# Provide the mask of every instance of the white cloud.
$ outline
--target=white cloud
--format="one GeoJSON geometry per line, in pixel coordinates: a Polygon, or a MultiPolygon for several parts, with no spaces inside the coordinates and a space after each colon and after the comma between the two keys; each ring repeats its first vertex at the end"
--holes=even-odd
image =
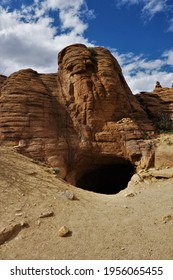
{"type": "Polygon", "coordinates": [[[167,62],[167,64],[173,66],[173,49],[167,51],[165,51],[163,55],[164,58],[167,62]]]}
{"type": "Polygon", "coordinates": [[[143,1],[145,2],[142,10],[143,14],[147,16],[149,15],[152,18],[155,14],[163,12],[167,10],[168,8],[167,0],[149,0],[147,1],[143,1]]]}
{"type": "Polygon", "coordinates": [[[148,74],[143,71],[140,72],[139,72],[133,77],[132,77],[128,75],[127,76],[125,75],[126,80],[129,86],[134,94],[138,93],[142,91],[152,91],[154,88],[157,80],[158,81],[159,81],[163,87],[171,87],[173,80],[173,74],[162,71],[156,71],[150,74],[148,74]]]}
{"type": "Polygon", "coordinates": [[[74,34],[83,34],[83,32],[87,29],[88,25],[83,22],[75,13],[73,10],[65,11],[67,10],[62,10],[60,13],[60,19],[62,24],[61,25],[61,29],[62,31],[66,31],[67,29],[71,29],[74,34]]]}
{"type": "MultiPolygon", "coordinates": [[[[48,7],[50,9],[54,9],[52,10],[58,9],[62,10],[63,9],[75,9],[76,11],[79,10],[84,3],[84,1],[82,0],[75,0],[71,1],[67,0],[44,0],[43,3],[43,5],[48,7]]],[[[35,3],[39,4],[37,3],[41,2],[39,0],[35,0],[35,3]]]]}
{"type": "Polygon", "coordinates": [[[115,0],[115,3],[120,7],[124,5],[140,5],[141,7],[142,15],[146,17],[146,15],[148,19],[150,19],[158,13],[162,13],[168,10],[170,6],[170,4],[168,4],[168,0],[115,0]]]}
{"type": "MultiPolygon", "coordinates": [[[[115,55],[118,59],[123,70],[123,72],[130,87],[134,93],[142,91],[151,91],[154,87],[157,80],[160,81],[163,86],[168,87],[172,86],[173,78],[173,74],[166,70],[167,67],[173,67],[173,50],[168,50],[162,54],[160,58],[153,60],[146,59],[143,54],[136,56],[132,53],[124,54],[120,54],[115,51],[115,55]]],[[[169,26],[168,31],[173,31],[173,19],[170,19],[172,15],[173,9],[173,5],[167,0],[115,0],[115,2],[120,9],[123,6],[128,6],[138,5],[141,12],[142,17],[146,20],[150,20],[157,14],[161,13],[165,13],[167,21],[169,22],[169,26]]]]}
{"type": "Polygon", "coordinates": [[[63,0],[49,0],[39,1],[35,0],[33,4],[28,6],[24,5],[18,10],[14,10],[12,11],[0,6],[0,54],[1,58],[0,63],[0,71],[7,75],[17,70],[30,67],[42,72],[56,72],[57,68],[57,54],[61,49],[70,44],[79,43],[89,44],[88,40],[84,36],[84,31],[86,30],[87,26],[83,17],[83,11],[87,11],[90,18],[93,14],[93,12],[88,10],[84,0],[75,0],[71,1],[63,0]],[[53,26],[54,18],[50,16],[49,11],[50,9],[55,11],[60,21],[58,27],[53,26]]]}
{"type": "Polygon", "coordinates": [[[136,55],[132,53],[120,54],[116,51],[113,51],[113,55],[117,58],[119,62],[122,66],[123,67],[123,71],[125,74],[129,74],[133,75],[134,74],[138,71],[143,71],[150,72],[156,69],[158,70],[168,62],[163,60],[164,59],[147,60],[144,56],[144,54],[141,54],[137,56],[136,55]]]}
{"type": "Polygon", "coordinates": [[[173,50],[171,50],[164,52],[160,59],[151,60],[144,58],[143,54],[137,56],[133,53],[119,54],[116,50],[112,50],[113,55],[116,57],[121,67],[126,80],[129,86],[134,94],[138,93],[142,91],[152,91],[154,88],[157,80],[161,83],[163,87],[171,87],[173,80],[173,74],[166,71],[165,68],[168,67],[173,67],[173,50]]]}
{"type": "MultiPolygon", "coordinates": [[[[62,50],[65,46],[76,43],[83,43],[87,45],[92,45],[84,35],[84,31],[88,28],[88,18],[93,18],[93,11],[88,9],[85,0],[75,0],[71,1],[63,0],[34,0],[33,4],[27,6],[23,4],[20,10],[8,10],[8,6],[0,6],[0,72],[7,75],[22,68],[32,68],[40,72],[48,73],[57,71],[57,55],[58,51],[62,50]],[[50,10],[57,14],[57,22],[59,19],[59,24],[55,28],[54,19],[51,15],[50,10]],[[84,14],[87,14],[87,22],[84,14]]],[[[113,53],[122,67],[125,77],[130,87],[134,93],[141,91],[149,90],[153,89],[157,80],[159,80],[163,86],[170,86],[173,81],[173,75],[165,71],[164,67],[169,66],[173,66],[173,50],[166,50],[161,57],[154,60],[146,59],[143,54],[137,55],[130,53],[123,54],[112,49],[113,53]]],[[[123,3],[130,2],[134,4],[144,0],[122,0],[123,3]]]]}
{"type": "Polygon", "coordinates": [[[169,32],[173,32],[173,18],[171,18],[170,22],[169,20],[169,25],[168,30],[169,32]]]}
{"type": "Polygon", "coordinates": [[[20,10],[16,10],[10,11],[0,6],[0,72],[4,74],[8,75],[17,70],[30,67],[41,72],[57,72],[57,53],[65,47],[65,46],[76,43],[82,43],[91,45],[84,36],[84,32],[88,26],[83,19],[83,13],[86,12],[92,18],[93,12],[88,9],[84,1],[85,0],[75,0],[70,4],[71,1],[52,1],[47,0],[45,1],[35,1],[33,5],[27,6],[22,6],[20,10]],[[53,24],[53,19],[48,12],[50,9],[55,9],[57,16],[60,20],[57,29],[53,24]]]}
{"type": "Polygon", "coordinates": [[[127,4],[130,5],[138,4],[142,1],[140,0],[115,0],[115,3],[120,7],[123,5],[127,4]]]}

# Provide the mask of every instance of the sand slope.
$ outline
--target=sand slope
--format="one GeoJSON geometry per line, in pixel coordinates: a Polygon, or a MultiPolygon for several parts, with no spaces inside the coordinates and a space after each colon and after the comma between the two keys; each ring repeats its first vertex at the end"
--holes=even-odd
{"type": "Polygon", "coordinates": [[[23,227],[20,231],[12,233],[10,237],[0,245],[0,259],[173,259],[173,179],[146,180],[137,184],[131,184],[130,188],[122,191],[116,195],[106,195],[98,194],[82,190],[72,186],[58,179],[51,169],[37,163],[30,159],[18,154],[11,149],[0,147],[0,225],[1,237],[4,231],[13,226],[22,222],[27,222],[30,227],[23,227]],[[61,226],[67,226],[71,233],[66,237],[58,237],[58,231],[61,226]],[[67,198],[64,191],[71,190],[75,196],[75,199],[71,200],[67,198]],[[49,217],[40,218],[40,214],[51,213],[51,210],[54,215],[49,217]],[[132,196],[126,195],[133,192],[132,196]]]}

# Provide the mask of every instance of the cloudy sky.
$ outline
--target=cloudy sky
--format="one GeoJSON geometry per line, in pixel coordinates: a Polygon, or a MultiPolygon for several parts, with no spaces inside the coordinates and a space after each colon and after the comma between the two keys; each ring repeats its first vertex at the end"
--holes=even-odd
{"type": "Polygon", "coordinates": [[[0,73],[7,75],[22,68],[32,68],[40,72],[48,73],[57,71],[57,53],[63,48],[68,45],[76,43],[83,43],[90,46],[102,46],[108,48],[115,56],[118,60],[122,68],[125,77],[131,89],[135,93],[141,91],[148,91],[153,89],[157,80],[161,82],[162,86],[171,87],[173,80],[173,0],[0,0],[0,73]]]}

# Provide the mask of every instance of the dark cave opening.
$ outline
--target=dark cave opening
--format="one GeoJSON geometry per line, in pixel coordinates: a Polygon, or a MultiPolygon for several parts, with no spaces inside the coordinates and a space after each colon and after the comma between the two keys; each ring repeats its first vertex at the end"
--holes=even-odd
{"type": "Polygon", "coordinates": [[[79,178],[76,183],[76,187],[82,188],[82,189],[95,192],[97,193],[108,194],[115,194],[126,188],[128,183],[135,172],[135,167],[129,162],[128,162],[124,164],[118,164],[104,165],[100,166],[93,170],[88,171],[79,178]]]}

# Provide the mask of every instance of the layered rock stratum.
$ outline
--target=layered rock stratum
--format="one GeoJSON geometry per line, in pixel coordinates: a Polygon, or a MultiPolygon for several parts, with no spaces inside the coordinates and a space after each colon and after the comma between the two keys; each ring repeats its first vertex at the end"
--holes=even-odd
{"type": "MultiPolygon", "coordinates": [[[[40,74],[31,69],[19,70],[8,77],[0,76],[0,143],[9,146],[15,146],[18,151],[36,160],[42,161],[51,166],[60,168],[61,177],[74,184],[85,173],[101,165],[112,164],[125,164],[130,163],[137,168],[149,167],[153,164],[154,156],[154,147],[152,139],[154,134],[155,128],[152,121],[155,114],[154,110],[168,108],[166,97],[163,105],[161,90],[147,95],[145,92],[139,98],[133,95],[124,78],[121,68],[117,61],[108,50],[100,47],[88,48],[80,43],[66,47],[58,55],[59,70],[54,74],[40,74]]],[[[172,100],[169,109],[172,115],[172,100]]]]}

